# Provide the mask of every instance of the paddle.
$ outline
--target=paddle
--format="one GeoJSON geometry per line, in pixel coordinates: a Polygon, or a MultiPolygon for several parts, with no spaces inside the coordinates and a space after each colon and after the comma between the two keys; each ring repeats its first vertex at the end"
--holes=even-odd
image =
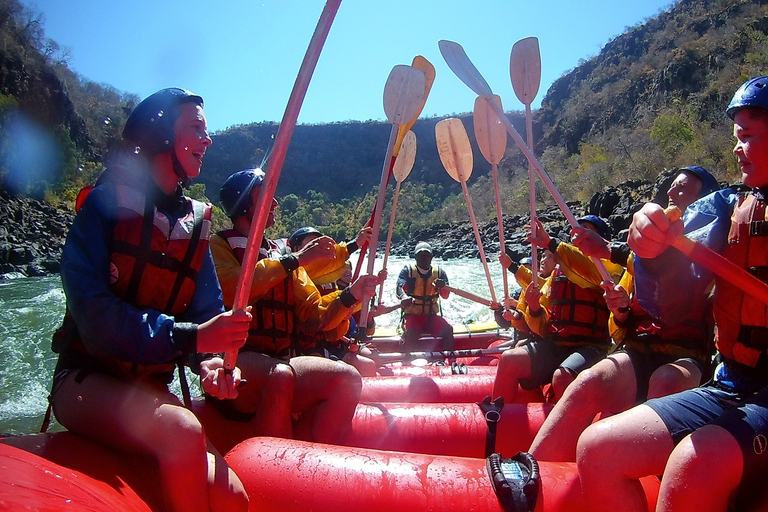
{"type": "MultiPolygon", "coordinates": [[[[409,130],[403,139],[400,152],[397,156],[392,169],[392,173],[397,183],[394,194],[386,245],[383,264],[383,269],[387,268],[388,257],[390,250],[396,212],[401,184],[407,177],[410,173],[415,162],[416,150],[416,137],[414,133],[409,130]]],[[[378,304],[381,305],[383,292],[383,282],[379,287],[378,304]]]]}
{"type": "Polygon", "coordinates": [[[509,345],[504,347],[498,347],[482,349],[455,350],[449,351],[404,352],[379,353],[378,358],[383,362],[388,362],[419,358],[427,359],[436,358],[442,359],[464,357],[476,357],[484,355],[500,354],[509,349],[509,345]]]}
{"type": "MultiPolygon", "coordinates": [[[[233,310],[246,310],[255,265],[272,202],[285,157],[308,86],[341,0],[327,0],[311,39],[298,73],[273,146],[273,153],[268,165],[265,178],[261,186],[254,210],[234,300],[233,310]]],[[[225,353],[224,365],[227,370],[231,370],[236,366],[237,350],[225,353]]]]}
{"type": "MultiPolygon", "coordinates": [[[[505,129],[491,109],[488,101],[478,96],[475,102],[473,116],[475,136],[481,152],[487,161],[492,164],[492,168],[496,205],[497,220],[499,233],[500,253],[505,254],[505,238],[498,175],[498,164],[503,156],[506,148],[507,136],[505,129]]],[[[504,298],[504,307],[509,309],[509,290],[507,273],[502,271],[504,298]]],[[[501,98],[495,94],[493,100],[501,106],[501,98]]]]}
{"type": "MultiPolygon", "coordinates": [[[[425,87],[424,96],[421,106],[416,114],[405,125],[401,126],[398,135],[393,152],[393,157],[390,163],[390,175],[397,156],[400,150],[403,139],[412,126],[414,125],[423,109],[436,76],[434,66],[423,56],[418,55],[413,59],[412,66],[424,72],[425,76],[425,87]]],[[[353,276],[353,280],[358,277],[363,264],[363,258],[359,258],[353,276]]],[[[367,227],[372,227],[376,214],[375,207],[366,226],[367,227]]],[[[368,245],[364,244],[361,248],[361,254],[363,254],[364,250],[368,245]]],[[[390,180],[388,175],[387,182],[390,180]]]]}
{"type": "MultiPolygon", "coordinates": [[[[540,84],[541,74],[541,64],[538,40],[535,36],[517,41],[513,46],[510,57],[510,75],[514,91],[519,101],[525,105],[527,140],[528,149],[532,152],[534,148],[533,139],[531,104],[537,95],[540,84]]],[[[535,171],[533,166],[529,161],[529,190],[531,234],[535,238],[537,229],[536,222],[535,179],[535,171]]],[[[538,275],[538,251],[536,245],[531,244],[532,258],[531,270],[533,275],[538,275]]]]}
{"type": "Polygon", "coordinates": [[[481,260],[486,274],[492,301],[497,302],[479,231],[473,210],[466,182],[469,178],[473,169],[473,158],[471,146],[464,126],[459,118],[450,118],[438,122],[435,129],[437,147],[440,159],[448,174],[457,181],[461,183],[479,250],[481,260]]]}
{"type": "Polygon", "coordinates": [[[444,288],[448,291],[466,299],[470,300],[489,307],[493,304],[491,301],[487,299],[474,294],[470,292],[446,285],[444,288]]]}
{"type": "MultiPolygon", "coordinates": [[[[768,305],[768,285],[756,277],[734,263],[700,243],[681,235],[677,235],[671,245],[679,250],[693,261],[700,264],[721,278],[738,287],[748,294],[768,305]]],[[[681,218],[682,214],[678,208],[674,207],[664,210],[672,222],[681,218]]]]}
{"type": "MultiPolygon", "coordinates": [[[[457,43],[445,40],[440,40],[439,45],[440,51],[449,67],[460,80],[478,95],[486,99],[508,132],[529,161],[533,166],[572,227],[579,227],[578,222],[554,184],[540,163],[526,145],[499,105],[492,101],[493,93],[485,80],[469,59],[461,46],[457,43]]],[[[599,259],[592,258],[604,281],[613,282],[612,278],[605,267],[599,259]]]]}
{"type": "MultiPolygon", "coordinates": [[[[422,71],[412,66],[398,65],[392,69],[386,83],[384,91],[384,108],[387,118],[392,125],[387,151],[384,161],[375,212],[371,240],[368,253],[367,274],[373,274],[376,253],[381,222],[381,217],[394,147],[397,140],[400,127],[418,114],[423,104],[426,77],[422,71]]],[[[359,325],[359,332],[365,333],[369,308],[369,297],[363,296],[362,301],[362,307],[359,325]]]]}

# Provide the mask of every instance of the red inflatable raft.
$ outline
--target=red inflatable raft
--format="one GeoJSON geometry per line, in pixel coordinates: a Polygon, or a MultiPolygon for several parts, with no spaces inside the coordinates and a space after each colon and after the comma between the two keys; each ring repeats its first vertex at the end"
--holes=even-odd
{"type": "MultiPolygon", "coordinates": [[[[484,459],[380,451],[360,448],[342,447],[271,438],[253,438],[239,445],[226,456],[227,461],[240,477],[250,497],[251,510],[361,512],[389,511],[407,512],[442,511],[502,511],[484,459]]],[[[588,512],[591,508],[582,495],[575,463],[538,463],[538,491],[534,487],[535,510],[543,512],[588,512]]],[[[655,508],[659,484],[658,479],[651,477],[642,480],[651,511],[655,508]]]]}
{"type": "MultiPolygon", "coordinates": [[[[392,376],[364,377],[360,402],[395,402],[426,403],[443,402],[447,403],[478,402],[491,395],[495,377],[495,373],[482,373],[478,374],[437,376],[433,375],[410,376],[392,376]]],[[[520,388],[515,399],[515,403],[544,402],[544,396],[539,388],[527,391],[520,388]]]]}

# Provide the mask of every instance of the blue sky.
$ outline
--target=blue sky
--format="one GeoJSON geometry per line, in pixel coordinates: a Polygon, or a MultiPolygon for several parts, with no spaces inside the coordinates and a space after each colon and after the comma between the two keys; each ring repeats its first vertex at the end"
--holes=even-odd
{"type": "MultiPolygon", "coordinates": [[[[566,0],[343,0],[314,74],[299,117],[299,124],[354,120],[385,119],[381,98],[388,74],[396,64],[410,64],[414,56],[420,53],[435,65],[437,78],[422,115],[444,115],[472,111],[474,94],[455,77],[441,58],[437,43],[442,38],[460,43],[508,110],[523,109],[512,91],[509,75],[509,56],[513,43],[527,36],[539,37],[542,65],[542,85],[533,107],[537,107],[551,83],[584,60],[598,54],[605,42],[671,6],[670,0],[594,0],[586,3],[566,0]]],[[[89,80],[144,97],[164,87],[181,86],[204,96],[210,130],[217,131],[238,124],[280,120],[308,43],[323,8],[323,0],[226,0],[222,2],[149,0],[21,0],[25,5],[44,15],[45,35],[70,51],[69,67],[89,80]]]]}

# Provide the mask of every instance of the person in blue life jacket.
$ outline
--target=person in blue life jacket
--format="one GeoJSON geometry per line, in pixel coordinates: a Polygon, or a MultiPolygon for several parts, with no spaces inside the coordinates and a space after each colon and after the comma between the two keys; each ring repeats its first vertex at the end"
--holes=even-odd
{"type": "MultiPolygon", "coordinates": [[[[610,334],[618,345],[607,358],[581,373],[568,387],[537,433],[529,451],[537,460],[558,461],[575,461],[578,438],[598,413],[618,413],[648,399],[667,395],[698,386],[711,376],[711,360],[714,350],[711,333],[710,310],[706,301],[697,303],[698,307],[692,307],[685,320],[671,325],[649,315],[638,305],[635,287],[633,260],[624,256],[624,262],[614,261],[627,267],[618,283],[603,283],[605,300],[611,312],[609,323],[610,334]]],[[[719,189],[719,184],[707,170],[699,166],[680,168],[667,192],[667,205],[683,211],[696,200],[719,189]]],[[[611,259],[611,244],[595,231],[576,227],[572,234],[572,242],[587,256],[616,260],[616,252],[611,259]]]]}
{"type": "Polygon", "coordinates": [[[405,265],[399,274],[396,289],[396,296],[400,301],[404,319],[404,328],[403,341],[405,350],[410,351],[417,349],[418,339],[425,334],[440,338],[442,342],[442,350],[447,351],[453,350],[454,344],[453,328],[440,314],[440,298],[447,299],[450,293],[445,287],[448,283],[448,278],[445,271],[436,265],[432,266],[433,252],[432,246],[426,242],[419,242],[415,247],[415,263],[405,265]]]}
{"type": "MultiPolygon", "coordinates": [[[[201,97],[182,89],[169,87],[151,95],[135,106],[122,132],[123,146],[109,157],[107,168],[84,200],[67,237],[61,263],[61,276],[67,307],[64,323],[54,336],[53,349],[59,354],[50,401],[57,420],[67,429],[119,449],[148,455],[157,460],[166,511],[247,510],[247,496],[237,476],[210,444],[198,419],[168,389],[175,368],[188,362],[196,353],[217,353],[238,349],[245,341],[251,316],[249,312],[226,312],[208,245],[211,227],[211,205],[184,197],[182,186],[199,175],[203,157],[210,143],[201,97]]],[[[224,372],[222,358],[210,358],[198,367],[204,392],[224,399],[237,397],[241,371],[224,372]]]]}
{"type": "MultiPolygon", "coordinates": [[[[766,306],[735,284],[715,276],[713,311],[716,328],[715,339],[719,361],[712,380],[702,387],[655,399],[590,425],[578,440],[577,461],[583,493],[595,510],[649,510],[638,479],[647,475],[663,475],[656,511],[703,510],[711,511],[744,510],[764,499],[764,481],[768,468],[768,362],[768,318],[766,306]]],[[[746,81],[736,92],[725,112],[732,121],[736,142],[733,150],[748,192],[731,188],[717,191],[690,205],[682,221],[671,221],[659,205],[648,203],[634,216],[628,240],[634,256],[638,303],[650,314],[671,324],[681,320],[705,298],[703,291],[711,284],[714,276],[669,245],[681,232],[718,253],[764,282],[768,273],[768,238],[765,191],[768,186],[768,77],[764,76],[746,81]]]]}

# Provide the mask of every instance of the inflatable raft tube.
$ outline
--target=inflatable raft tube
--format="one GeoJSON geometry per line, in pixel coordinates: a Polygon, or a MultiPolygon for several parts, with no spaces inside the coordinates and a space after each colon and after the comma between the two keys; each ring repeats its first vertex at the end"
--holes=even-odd
{"type": "MultiPolygon", "coordinates": [[[[358,404],[349,435],[342,444],[349,446],[448,455],[484,457],[488,426],[482,407],[474,403],[434,404],[416,404],[376,403],[378,404],[358,404]]],[[[511,452],[528,449],[540,427],[552,407],[548,404],[537,403],[533,404],[507,404],[502,409],[496,427],[496,449],[511,452]]],[[[200,420],[210,441],[220,453],[226,453],[238,444],[254,435],[249,424],[225,419],[214,406],[201,399],[194,399],[191,409],[200,420]]]]}
{"type": "MultiPolygon", "coordinates": [[[[486,413],[480,405],[472,403],[432,404],[380,404],[359,404],[353,420],[351,432],[343,443],[347,446],[418,453],[484,458],[485,453],[489,429],[486,413]]],[[[495,450],[508,453],[528,450],[536,434],[553,406],[541,403],[521,404],[505,404],[489,428],[495,429],[495,450]]]]}
{"type": "MultiPolygon", "coordinates": [[[[241,479],[250,497],[251,510],[358,512],[377,512],[471,511],[478,512],[503,510],[495,491],[484,459],[407,453],[334,446],[271,438],[253,438],[237,446],[225,458],[241,479]]],[[[538,467],[538,485],[531,498],[535,498],[535,512],[588,512],[591,507],[583,499],[575,463],[539,462],[538,467]]],[[[655,477],[641,479],[652,511],[657,500],[659,483],[655,477]]]]}
{"type": "MultiPolygon", "coordinates": [[[[495,374],[481,374],[454,375],[440,376],[391,376],[363,377],[363,384],[360,402],[457,403],[480,402],[487,396],[491,395],[495,374]]],[[[537,388],[527,391],[520,388],[514,402],[519,403],[543,402],[544,398],[541,390],[537,388]]]]}
{"type": "Polygon", "coordinates": [[[0,510],[56,511],[61,510],[100,512],[142,512],[162,509],[162,503],[157,466],[147,458],[110,449],[73,433],[60,432],[52,434],[39,434],[16,436],[0,439],[0,510]]]}

